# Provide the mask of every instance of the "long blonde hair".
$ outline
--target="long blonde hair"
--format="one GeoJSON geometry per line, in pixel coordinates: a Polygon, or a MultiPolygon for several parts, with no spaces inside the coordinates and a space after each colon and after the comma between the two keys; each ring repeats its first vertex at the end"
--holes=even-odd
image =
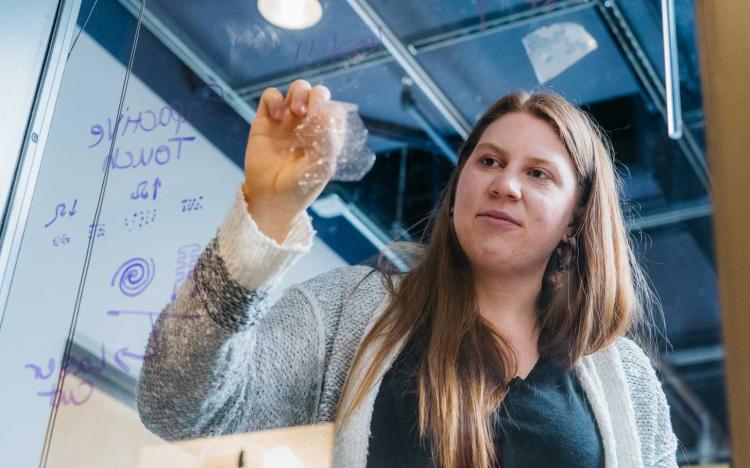
{"type": "Polygon", "coordinates": [[[640,336],[644,330],[650,306],[658,303],[636,258],[624,222],[619,202],[621,182],[614,168],[611,143],[593,120],[586,113],[555,93],[518,91],[499,99],[481,117],[460,150],[458,163],[443,192],[440,204],[431,215],[427,230],[429,238],[426,244],[400,245],[418,254],[416,264],[405,273],[388,272],[382,276],[391,300],[365,337],[353,360],[352,369],[362,364],[364,350],[382,339],[372,361],[364,370],[361,384],[355,387],[351,370],[341,393],[336,422],[337,431],[361,403],[374,384],[380,367],[390,352],[405,337],[424,336],[424,352],[420,354],[417,375],[419,406],[419,436],[430,440],[437,466],[459,468],[500,466],[493,440],[496,410],[506,395],[509,381],[516,373],[517,360],[506,338],[480,316],[469,262],[458,241],[449,212],[460,173],[486,128],[507,112],[524,112],[550,123],[571,155],[580,191],[577,213],[577,252],[552,253],[547,267],[537,304],[540,333],[538,342],[540,354],[570,369],[583,356],[600,350],[627,333],[640,336]],[[556,267],[559,256],[570,258],[570,267],[560,273],[556,267]],[[399,275],[398,288],[394,287],[392,275],[399,275]],[[346,397],[352,403],[343,406],[346,397]]]}

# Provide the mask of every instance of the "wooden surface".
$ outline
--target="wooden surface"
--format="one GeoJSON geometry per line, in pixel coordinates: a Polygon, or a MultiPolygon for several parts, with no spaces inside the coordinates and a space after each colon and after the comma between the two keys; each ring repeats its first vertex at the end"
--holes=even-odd
{"type": "Polygon", "coordinates": [[[65,396],[72,394],[85,403],[79,405],[63,404],[58,409],[46,468],[133,468],[137,466],[140,448],[163,442],[160,438],[151,433],[143,426],[135,409],[124,404],[98,388],[89,394],[89,390],[76,375],[67,374],[63,388],[65,396]]]}
{"type": "Polygon", "coordinates": [[[320,423],[248,433],[154,445],[142,448],[137,468],[231,468],[242,466],[249,468],[331,468],[332,464],[334,438],[334,423],[320,423]],[[242,464],[239,463],[239,451],[245,451],[242,464]]]}
{"type": "Polygon", "coordinates": [[[750,249],[750,0],[696,0],[696,11],[698,36],[707,137],[708,161],[713,187],[714,226],[724,345],[726,353],[726,377],[729,415],[732,439],[732,467],[750,467],[750,368],[750,249]]]}

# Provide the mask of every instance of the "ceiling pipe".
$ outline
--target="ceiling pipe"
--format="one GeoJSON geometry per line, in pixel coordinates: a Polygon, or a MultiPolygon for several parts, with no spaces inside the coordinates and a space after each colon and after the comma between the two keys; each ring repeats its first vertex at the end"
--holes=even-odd
{"type": "MultiPolygon", "coordinates": [[[[597,9],[605,24],[616,41],[621,48],[625,58],[643,88],[650,98],[652,103],[662,115],[665,120],[667,119],[666,98],[666,92],[660,79],[653,66],[645,54],[644,50],[617,3],[612,0],[597,0],[597,9]]],[[[689,127],[684,127],[682,137],[676,140],[693,171],[704,189],[709,193],[711,186],[711,177],[708,171],[705,154],[698,145],[689,127]]]]}
{"type": "Polygon", "coordinates": [[[682,117],[680,93],[680,82],[677,44],[675,26],[675,9],[674,0],[662,0],[661,4],[662,8],[662,18],[663,40],[666,96],[668,131],[670,138],[674,139],[678,139],[682,137],[682,117]]]}

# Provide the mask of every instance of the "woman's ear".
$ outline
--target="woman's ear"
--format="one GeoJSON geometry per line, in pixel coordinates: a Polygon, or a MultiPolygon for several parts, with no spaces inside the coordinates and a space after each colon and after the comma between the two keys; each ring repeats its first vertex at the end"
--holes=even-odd
{"type": "Polygon", "coordinates": [[[565,233],[561,241],[566,243],[575,232],[576,223],[575,216],[572,216],[572,217],[565,231],[565,233]]]}
{"type": "Polygon", "coordinates": [[[566,241],[575,234],[578,229],[580,225],[580,221],[584,212],[584,206],[580,205],[576,205],[572,214],[571,219],[566,232],[565,241],[566,241]]]}

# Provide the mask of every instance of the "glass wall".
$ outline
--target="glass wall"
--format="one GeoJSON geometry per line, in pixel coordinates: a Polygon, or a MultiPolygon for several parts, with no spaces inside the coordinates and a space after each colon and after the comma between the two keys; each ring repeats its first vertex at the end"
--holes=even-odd
{"type": "Polygon", "coordinates": [[[434,3],[345,0],[309,0],[308,15],[272,16],[259,1],[83,0],[78,6],[76,35],[66,62],[44,154],[29,204],[20,250],[7,279],[11,284],[0,327],[0,369],[6,380],[0,411],[14,426],[0,438],[0,451],[11,455],[7,466],[86,467],[150,466],[147,452],[165,441],[142,425],[134,402],[149,335],[166,305],[173,301],[228,214],[244,176],[245,146],[261,93],[270,86],[285,91],[296,78],[327,86],[335,100],[355,103],[368,131],[367,145],[377,156],[374,168],[359,182],[331,182],[308,211],[317,234],[310,252],[299,260],[272,292],[271,302],[280,298],[285,288],[340,266],[367,263],[392,240],[421,240],[425,230],[424,220],[437,203],[466,136],[483,112],[498,98],[517,89],[557,92],[591,114],[611,138],[621,178],[623,209],[641,261],[661,301],[664,316],[654,317],[661,359],[657,369],[670,403],[673,424],[680,441],[680,463],[730,460],[713,239],[692,3],[677,1],[677,45],[682,73],[684,133],[678,141],[667,135],[660,2],[648,0],[633,2],[494,0],[453,0],[434,3]],[[309,24],[284,25],[285,18],[309,24]]]}

